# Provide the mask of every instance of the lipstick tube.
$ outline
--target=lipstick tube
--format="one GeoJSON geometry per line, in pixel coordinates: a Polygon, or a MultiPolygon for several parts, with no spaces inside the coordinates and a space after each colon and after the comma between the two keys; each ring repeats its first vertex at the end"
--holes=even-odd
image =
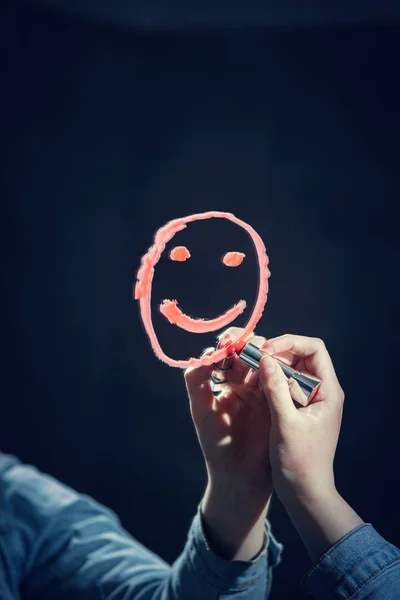
{"type": "MultiPolygon", "coordinates": [[[[271,357],[278,363],[287,378],[295,381],[298,385],[300,389],[297,394],[292,397],[301,404],[306,405],[315,397],[321,383],[318,379],[311,378],[293,369],[278,359],[276,356],[271,357]]],[[[260,360],[266,354],[252,343],[247,343],[241,350],[237,350],[238,358],[247,365],[258,371],[260,360]]]]}

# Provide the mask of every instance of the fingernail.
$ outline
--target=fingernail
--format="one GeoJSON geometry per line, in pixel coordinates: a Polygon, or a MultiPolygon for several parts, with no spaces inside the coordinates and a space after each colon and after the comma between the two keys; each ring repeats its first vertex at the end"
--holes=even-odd
{"type": "Polygon", "coordinates": [[[267,343],[266,341],[260,349],[266,352],[270,355],[272,355],[276,352],[275,351],[271,342],[267,341],[267,343]]]}
{"type": "Polygon", "coordinates": [[[267,374],[271,374],[275,372],[276,366],[276,362],[272,357],[267,354],[265,354],[265,356],[261,359],[265,366],[265,371],[267,374]]]}
{"type": "Polygon", "coordinates": [[[220,349],[228,347],[231,343],[231,338],[228,336],[224,337],[220,337],[219,339],[218,348],[220,349]]]}
{"type": "Polygon", "coordinates": [[[214,350],[213,346],[208,348],[204,349],[202,353],[202,356],[204,356],[208,354],[211,354],[214,350]]]}

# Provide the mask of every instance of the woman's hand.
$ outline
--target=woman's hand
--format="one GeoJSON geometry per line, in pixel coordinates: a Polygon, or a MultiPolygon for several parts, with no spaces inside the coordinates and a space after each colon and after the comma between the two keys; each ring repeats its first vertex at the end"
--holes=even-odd
{"type": "Polygon", "coordinates": [[[283,503],[308,550],[312,560],[317,560],[322,553],[347,533],[363,522],[339,495],[335,486],[333,464],[341,424],[344,396],[328,352],[322,340],[294,335],[286,335],[269,340],[265,348],[268,354],[275,355],[297,370],[320,379],[321,384],[315,398],[308,406],[296,408],[291,396],[286,378],[276,362],[268,355],[260,361],[259,377],[271,410],[270,456],[274,488],[283,503]]]}
{"type": "MultiPolygon", "coordinates": [[[[189,368],[184,374],[190,401],[191,412],[205,460],[208,474],[208,484],[202,508],[209,534],[220,553],[229,558],[248,560],[261,548],[264,531],[264,521],[272,491],[272,485],[269,450],[270,411],[264,393],[260,388],[258,374],[250,371],[236,356],[230,369],[220,373],[226,378],[224,383],[218,386],[219,396],[214,396],[210,378],[213,370],[219,371],[214,367],[189,368]]],[[[254,336],[248,339],[259,347],[266,342],[265,338],[254,336]]],[[[221,335],[237,335],[240,329],[231,328],[221,335]]]]}
{"type": "Polygon", "coordinates": [[[276,361],[267,356],[261,360],[259,373],[264,392],[269,400],[272,421],[270,451],[274,483],[274,487],[279,495],[289,489],[298,494],[308,493],[315,488],[334,488],[333,464],[341,423],[344,394],[338,380],[330,357],[323,341],[319,339],[292,335],[285,335],[274,339],[270,339],[265,347],[267,353],[276,356],[298,371],[321,379],[321,385],[311,404],[297,408],[293,402],[286,379],[276,361]],[[271,367],[272,373],[267,372],[271,367]]]}
{"type": "MultiPolygon", "coordinates": [[[[239,488],[246,489],[268,498],[272,488],[269,450],[270,411],[264,393],[260,388],[258,373],[249,372],[249,368],[235,356],[230,370],[219,372],[226,381],[218,386],[219,396],[214,396],[210,378],[213,371],[219,371],[215,366],[195,368],[189,368],[185,373],[185,379],[190,401],[191,412],[199,440],[205,459],[209,478],[213,481],[224,482],[239,488]]],[[[254,336],[247,340],[259,347],[266,342],[265,338],[254,336]]],[[[236,335],[240,330],[236,328],[230,328],[222,335],[236,335]]]]}

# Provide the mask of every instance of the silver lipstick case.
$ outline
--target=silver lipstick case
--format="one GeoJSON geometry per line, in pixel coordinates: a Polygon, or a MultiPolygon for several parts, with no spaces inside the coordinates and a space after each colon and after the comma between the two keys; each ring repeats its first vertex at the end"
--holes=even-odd
{"type": "MultiPolygon", "coordinates": [[[[300,404],[304,406],[310,403],[315,396],[319,388],[321,382],[317,379],[312,378],[301,373],[293,369],[278,359],[274,355],[273,358],[278,363],[286,377],[291,380],[290,391],[293,399],[300,404]]],[[[265,354],[258,347],[251,343],[247,343],[244,347],[238,354],[238,358],[247,365],[253,369],[258,370],[260,361],[265,354]]]]}

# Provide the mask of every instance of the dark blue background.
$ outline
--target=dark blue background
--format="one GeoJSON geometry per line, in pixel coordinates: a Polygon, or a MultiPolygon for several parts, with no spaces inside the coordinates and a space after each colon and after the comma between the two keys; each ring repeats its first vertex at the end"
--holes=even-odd
{"type": "MultiPolygon", "coordinates": [[[[400,544],[398,509],[399,469],[398,327],[400,106],[399,74],[400,26],[382,26],[148,33],[123,31],[14,3],[2,8],[1,165],[1,394],[0,447],[114,508],[129,531],[170,562],[179,554],[205,484],[205,470],[190,417],[181,373],[154,359],[130,293],[139,261],[157,228],[169,219],[204,210],[227,210],[253,225],[264,239],[271,262],[270,296],[258,332],[269,337],[289,332],[321,337],[326,341],[347,397],[336,463],[337,486],[344,497],[391,542],[400,544]]],[[[241,298],[255,299],[256,266],[249,241],[234,225],[217,221],[191,225],[173,241],[188,245],[193,258],[183,265],[162,260],[156,269],[154,300],[176,296],[184,310],[196,316],[213,316],[241,298]],[[218,260],[227,250],[244,250],[248,256],[240,269],[225,269],[218,260]]],[[[300,578],[310,566],[304,548],[277,499],[271,516],[276,536],[286,545],[282,566],[276,571],[273,598],[308,597],[298,589],[300,578]]],[[[155,322],[165,349],[179,359],[198,352],[214,340],[175,331],[156,314],[155,322]]]]}

